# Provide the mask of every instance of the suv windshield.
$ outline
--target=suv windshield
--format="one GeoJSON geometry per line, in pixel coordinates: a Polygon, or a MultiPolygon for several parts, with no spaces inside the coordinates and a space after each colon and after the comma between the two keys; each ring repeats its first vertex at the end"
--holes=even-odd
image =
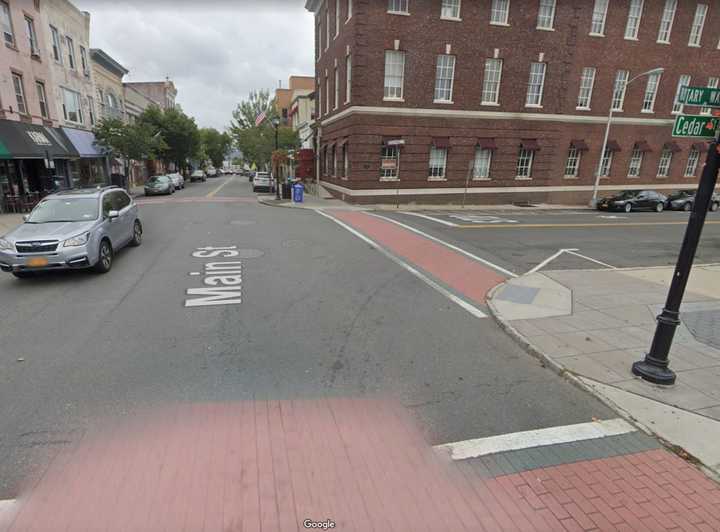
{"type": "Polygon", "coordinates": [[[170,179],[166,176],[154,176],[147,180],[147,184],[156,184],[165,183],[170,179]]]}
{"type": "Polygon", "coordinates": [[[38,204],[36,208],[31,212],[27,221],[29,223],[73,222],[86,221],[97,219],[98,215],[98,202],[96,198],[58,198],[56,199],[47,199],[38,204]]]}

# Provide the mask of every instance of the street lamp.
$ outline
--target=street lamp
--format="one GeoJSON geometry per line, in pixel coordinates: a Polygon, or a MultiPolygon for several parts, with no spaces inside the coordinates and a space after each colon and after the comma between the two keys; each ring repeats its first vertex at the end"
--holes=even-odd
{"type": "MultiPolygon", "coordinates": [[[[274,117],[271,121],[275,131],[275,151],[279,150],[278,139],[278,129],[281,122],[279,117],[274,117]]],[[[276,185],[276,199],[281,199],[279,189],[280,185],[279,176],[279,165],[280,164],[276,163],[275,173],[276,185]]]]}
{"type": "MultiPolygon", "coordinates": [[[[614,86],[611,101],[610,108],[605,131],[604,139],[596,173],[596,177],[594,182],[592,198],[590,202],[590,207],[594,209],[597,205],[597,198],[599,183],[602,171],[603,162],[608,140],[610,127],[613,114],[613,101],[616,89],[614,86]]],[[[622,88],[624,90],[629,84],[642,77],[656,74],[660,74],[664,72],[664,68],[659,67],[642,73],[625,82],[622,88]]]]}

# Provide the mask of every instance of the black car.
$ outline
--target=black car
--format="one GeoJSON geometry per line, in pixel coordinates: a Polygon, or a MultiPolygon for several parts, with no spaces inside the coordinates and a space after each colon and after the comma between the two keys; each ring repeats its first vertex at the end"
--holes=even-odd
{"type": "MultiPolygon", "coordinates": [[[[690,211],[693,207],[696,190],[680,190],[672,193],[668,196],[665,207],[672,210],[679,210],[690,211]]],[[[709,206],[709,210],[714,212],[720,210],[720,194],[714,193],[709,206]]]]}
{"type": "Polygon", "coordinates": [[[634,210],[652,210],[660,213],[664,210],[667,198],[663,195],[651,190],[631,190],[622,192],[614,196],[603,198],[598,202],[597,206],[598,210],[618,211],[630,212],[634,210]]]}

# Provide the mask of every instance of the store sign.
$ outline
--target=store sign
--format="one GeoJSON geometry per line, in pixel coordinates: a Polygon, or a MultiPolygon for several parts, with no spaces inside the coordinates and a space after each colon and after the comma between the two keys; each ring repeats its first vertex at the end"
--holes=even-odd
{"type": "Polygon", "coordinates": [[[44,134],[40,132],[36,131],[27,131],[28,135],[35,144],[39,146],[52,146],[52,144],[44,134]]]}
{"type": "Polygon", "coordinates": [[[672,137],[685,137],[714,138],[720,122],[720,117],[715,117],[704,115],[678,115],[673,126],[672,137]]]}

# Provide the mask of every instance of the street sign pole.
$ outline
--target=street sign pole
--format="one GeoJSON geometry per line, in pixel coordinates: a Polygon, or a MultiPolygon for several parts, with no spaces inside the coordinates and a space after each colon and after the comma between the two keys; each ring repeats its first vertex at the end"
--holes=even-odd
{"type": "Polygon", "coordinates": [[[632,366],[632,373],[652,383],[666,385],[675,383],[676,375],[669,367],[669,354],[676,328],[679,324],[679,310],[689,277],[705,220],[717,180],[720,163],[720,144],[718,144],[718,133],[709,147],[706,160],[682,245],[664,308],[657,318],[658,322],[650,350],[642,361],[635,362],[632,366]]]}

